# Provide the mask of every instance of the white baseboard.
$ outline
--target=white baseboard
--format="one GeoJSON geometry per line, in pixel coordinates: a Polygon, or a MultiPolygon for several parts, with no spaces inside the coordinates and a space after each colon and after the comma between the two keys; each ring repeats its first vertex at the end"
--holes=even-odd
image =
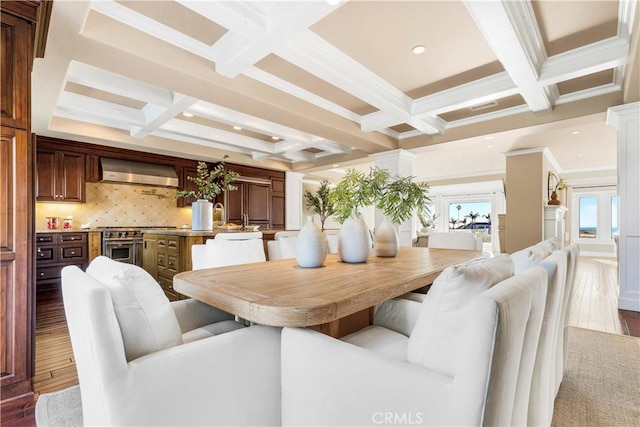
{"type": "Polygon", "coordinates": [[[618,309],[640,312],[640,300],[638,299],[634,299],[630,298],[620,297],[618,300],[618,309]]]}

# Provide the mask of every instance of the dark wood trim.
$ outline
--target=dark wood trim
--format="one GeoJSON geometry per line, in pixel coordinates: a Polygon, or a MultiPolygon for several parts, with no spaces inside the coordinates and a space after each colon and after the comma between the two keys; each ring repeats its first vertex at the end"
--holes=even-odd
{"type": "Polygon", "coordinates": [[[50,22],[53,6],[53,0],[45,0],[41,2],[38,13],[38,20],[35,33],[34,54],[35,58],[44,58],[50,22]]]}
{"type": "Polygon", "coordinates": [[[33,22],[37,22],[39,15],[39,8],[42,2],[38,0],[22,0],[18,1],[12,0],[2,0],[0,3],[0,10],[5,11],[25,20],[33,22]]]}

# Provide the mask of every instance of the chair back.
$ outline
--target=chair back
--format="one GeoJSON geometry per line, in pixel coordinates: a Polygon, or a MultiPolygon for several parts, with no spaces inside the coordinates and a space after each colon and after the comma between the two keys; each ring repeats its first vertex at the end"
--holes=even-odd
{"type": "Polygon", "coordinates": [[[274,240],[279,240],[287,238],[298,237],[299,233],[299,231],[295,230],[291,231],[280,231],[276,232],[274,236],[274,240]]]}
{"type": "Polygon", "coordinates": [[[206,241],[206,262],[207,268],[236,265],[249,263],[262,262],[266,261],[266,256],[262,239],[258,238],[244,239],[246,240],[231,239],[227,240],[223,239],[210,239],[206,241]]]}
{"type": "Polygon", "coordinates": [[[324,230],[323,233],[325,234],[327,241],[328,253],[333,254],[339,253],[338,252],[339,229],[334,229],[336,230],[324,230]]]}
{"type": "Polygon", "coordinates": [[[261,231],[254,231],[252,232],[245,232],[223,233],[217,233],[214,238],[216,240],[243,240],[258,239],[262,239],[263,235],[261,231]]]}
{"type": "Polygon", "coordinates": [[[115,313],[109,290],[76,266],[68,266],[62,269],[62,290],[65,313],[79,381],[81,385],[81,396],[83,411],[83,421],[85,425],[108,425],[108,411],[103,384],[115,373],[126,369],[127,363],[122,335],[115,313]]]}
{"type": "Polygon", "coordinates": [[[568,251],[564,250],[556,250],[541,262],[540,266],[546,269],[548,274],[548,287],[544,313],[531,388],[527,425],[551,425],[555,396],[555,369],[557,358],[561,356],[562,350],[557,343],[558,334],[562,334],[561,311],[567,275],[568,251]]]}
{"type": "Polygon", "coordinates": [[[531,380],[531,358],[535,358],[535,347],[539,338],[547,286],[547,271],[540,267],[536,267],[502,281],[476,297],[465,312],[463,333],[459,340],[461,348],[456,357],[457,368],[452,393],[456,396],[451,425],[515,425],[516,420],[525,419],[531,380]],[[533,355],[524,353],[533,349],[533,355]],[[524,386],[518,387],[518,382],[523,382],[524,386]]]}
{"type": "Polygon", "coordinates": [[[207,248],[205,244],[194,244],[191,248],[191,252],[192,270],[197,270],[207,268],[209,267],[209,263],[207,260],[207,248]]]}

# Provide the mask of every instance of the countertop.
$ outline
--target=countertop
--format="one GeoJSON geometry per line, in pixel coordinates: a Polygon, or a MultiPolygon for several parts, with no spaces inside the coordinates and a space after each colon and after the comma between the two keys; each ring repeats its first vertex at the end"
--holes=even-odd
{"type": "MultiPolygon", "coordinates": [[[[253,230],[234,230],[216,229],[209,231],[199,231],[188,229],[181,229],[162,229],[144,230],[142,234],[149,233],[147,234],[166,235],[178,236],[193,237],[210,237],[214,236],[219,233],[226,233],[249,232],[253,230]]],[[[257,230],[262,232],[263,236],[272,235],[281,230],[270,229],[268,230],[257,230]]]]}
{"type": "Polygon", "coordinates": [[[79,233],[93,231],[97,231],[99,230],[81,229],[40,229],[35,231],[37,232],[35,233],[79,233]]]}

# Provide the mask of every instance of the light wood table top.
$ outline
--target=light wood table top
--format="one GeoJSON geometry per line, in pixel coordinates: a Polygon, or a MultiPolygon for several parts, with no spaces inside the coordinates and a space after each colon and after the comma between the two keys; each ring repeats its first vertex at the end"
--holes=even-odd
{"type": "Polygon", "coordinates": [[[230,313],[259,324],[274,326],[301,327],[326,324],[374,306],[379,303],[430,284],[448,266],[457,264],[482,256],[481,252],[458,250],[402,247],[396,258],[382,258],[372,255],[368,263],[350,264],[341,262],[336,255],[328,255],[323,268],[300,268],[294,259],[289,259],[183,272],[174,276],[174,287],[178,292],[230,313]]]}

